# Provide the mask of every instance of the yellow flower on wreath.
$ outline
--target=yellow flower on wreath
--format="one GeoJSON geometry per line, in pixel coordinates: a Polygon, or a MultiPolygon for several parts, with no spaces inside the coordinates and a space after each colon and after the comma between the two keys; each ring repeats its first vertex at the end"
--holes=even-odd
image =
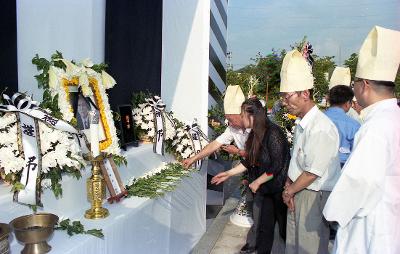
{"type": "Polygon", "coordinates": [[[298,118],[296,116],[288,113],[287,115],[288,119],[292,120],[296,120],[298,118]]]}

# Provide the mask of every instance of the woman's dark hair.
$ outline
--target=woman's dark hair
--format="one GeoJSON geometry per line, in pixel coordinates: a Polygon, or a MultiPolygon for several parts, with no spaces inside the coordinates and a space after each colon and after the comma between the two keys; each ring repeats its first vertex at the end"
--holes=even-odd
{"type": "Polygon", "coordinates": [[[255,165],[257,161],[258,156],[262,147],[262,143],[269,121],[267,117],[266,112],[260,101],[256,98],[248,98],[242,105],[242,112],[248,114],[248,116],[253,116],[254,120],[253,121],[253,127],[250,133],[245,145],[245,149],[247,153],[247,158],[251,165],[255,165]]]}

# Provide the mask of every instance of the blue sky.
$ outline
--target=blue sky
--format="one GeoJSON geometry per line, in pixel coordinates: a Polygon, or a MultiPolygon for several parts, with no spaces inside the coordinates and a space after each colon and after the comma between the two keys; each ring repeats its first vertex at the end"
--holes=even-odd
{"type": "Polygon", "coordinates": [[[301,40],[305,35],[314,47],[314,53],[320,56],[335,56],[336,63],[341,66],[351,53],[358,51],[364,39],[375,24],[388,28],[400,30],[400,0],[267,0],[229,0],[228,5],[228,52],[231,52],[232,57],[230,61],[235,70],[253,62],[249,59],[255,57],[258,51],[264,55],[270,53],[272,48],[279,49],[289,49],[289,45],[301,40]]]}

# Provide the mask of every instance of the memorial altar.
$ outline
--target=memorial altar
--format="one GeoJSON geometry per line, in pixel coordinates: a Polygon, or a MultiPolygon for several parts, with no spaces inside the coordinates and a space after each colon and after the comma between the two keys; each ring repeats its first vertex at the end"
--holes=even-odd
{"type": "MultiPolygon", "coordinates": [[[[123,199],[118,203],[104,203],[103,206],[109,210],[110,214],[106,219],[90,220],[84,218],[85,210],[89,208],[90,204],[87,199],[86,188],[86,179],[91,176],[89,166],[82,173],[82,177],[78,180],[66,175],[62,180],[63,196],[57,200],[50,189],[45,189],[41,197],[44,205],[43,210],[39,208],[37,212],[47,212],[57,214],[61,219],[66,218],[80,221],[87,228],[94,228],[103,229],[104,239],[97,238],[89,235],[75,235],[71,237],[64,232],[57,230],[48,242],[52,247],[52,253],[188,253],[196,244],[206,230],[206,170],[204,165],[200,170],[191,172],[188,177],[184,177],[175,190],[167,193],[162,197],[155,199],[132,197],[123,199]]],[[[128,162],[128,166],[120,166],[119,171],[122,181],[126,184],[131,177],[139,177],[147,173],[147,171],[158,167],[164,163],[174,161],[173,157],[169,155],[162,156],[154,153],[152,144],[148,144],[130,148],[124,154],[128,162]]],[[[0,187],[0,221],[7,223],[19,216],[32,213],[31,208],[13,202],[11,188],[3,183],[0,187]]],[[[13,236],[11,240],[11,253],[19,253],[23,247],[13,236]]]]}

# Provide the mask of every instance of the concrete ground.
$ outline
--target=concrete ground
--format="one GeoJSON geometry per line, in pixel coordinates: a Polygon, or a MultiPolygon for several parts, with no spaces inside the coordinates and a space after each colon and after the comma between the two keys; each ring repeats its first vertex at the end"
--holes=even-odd
{"type": "MultiPolygon", "coordinates": [[[[239,253],[241,247],[245,244],[248,228],[239,227],[233,224],[229,221],[226,225],[224,229],[211,252],[211,254],[230,254],[239,253]]],[[[285,246],[283,240],[279,236],[279,234],[276,227],[275,233],[274,242],[271,254],[284,254],[285,246]]]]}
{"type": "MultiPolygon", "coordinates": [[[[225,204],[220,211],[207,228],[207,230],[199,242],[192,251],[192,254],[238,254],[241,248],[245,243],[247,234],[249,228],[240,227],[235,225],[230,222],[229,217],[234,211],[239,201],[238,191],[235,191],[229,199],[226,200],[225,204]]],[[[280,237],[276,226],[275,231],[274,243],[272,250],[272,254],[284,254],[285,245],[282,239],[280,237]]],[[[331,253],[333,244],[332,240],[329,245],[329,249],[331,253]]]]}

